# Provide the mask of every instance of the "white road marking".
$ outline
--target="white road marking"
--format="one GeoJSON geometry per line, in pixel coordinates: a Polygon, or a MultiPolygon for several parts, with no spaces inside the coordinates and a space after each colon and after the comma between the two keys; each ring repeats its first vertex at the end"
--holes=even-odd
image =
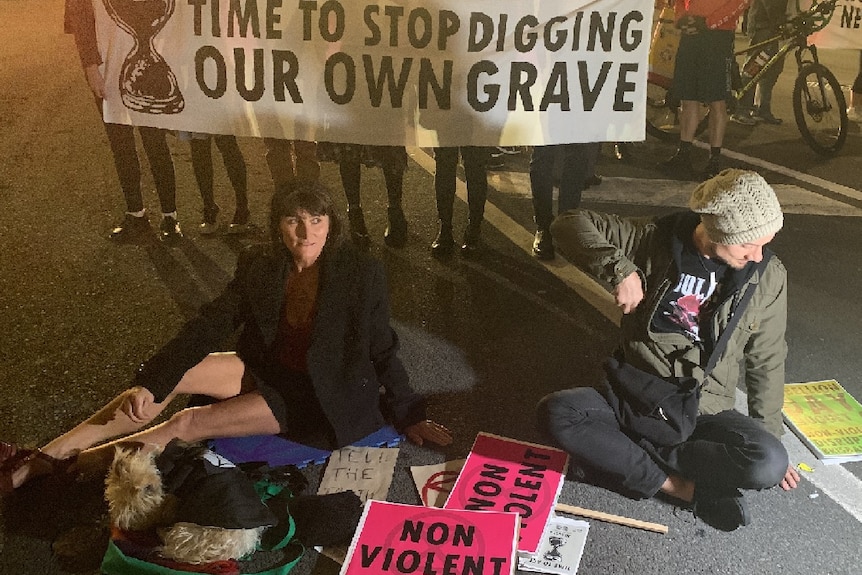
{"type": "MultiPolygon", "coordinates": [[[[792,464],[805,463],[816,471],[812,473],[802,473],[803,477],[862,523],[862,481],[840,465],[825,465],[815,458],[790,430],[786,429],[782,442],[787,449],[792,464]]],[[[684,207],[695,183],[663,180],[647,180],[605,177],[600,187],[586,192],[583,200],[634,204],[684,207]]],[[[591,277],[561,258],[548,262],[541,262],[549,272],[555,275],[614,324],[619,325],[621,314],[609,292],[591,277]]],[[[793,185],[774,185],[777,194],[786,213],[862,216],[861,210],[793,185]]],[[[533,234],[488,201],[484,219],[530,255],[533,234]]],[[[490,172],[489,183],[502,193],[530,196],[529,175],[514,172],[490,172]]],[[[862,193],[808,176],[800,174],[799,181],[820,180],[815,185],[855,199],[862,199],[862,193]]],[[[433,158],[420,148],[408,148],[409,155],[426,171],[433,174],[435,170],[433,158]]],[[[737,391],[736,408],[744,413],[747,409],[746,393],[737,391]]],[[[466,184],[459,179],[456,188],[457,196],[466,203],[466,184]]],[[[769,170],[784,173],[794,171],[770,165],[769,170]]]]}

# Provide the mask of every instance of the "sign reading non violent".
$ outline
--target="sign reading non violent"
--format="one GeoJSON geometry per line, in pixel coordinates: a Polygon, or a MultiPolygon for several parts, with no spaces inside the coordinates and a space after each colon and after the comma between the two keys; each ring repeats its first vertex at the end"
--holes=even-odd
{"type": "Polygon", "coordinates": [[[512,513],[448,510],[369,500],[366,504],[358,527],[341,570],[341,575],[379,575],[389,573],[396,575],[500,575],[513,573],[515,568],[515,544],[518,528],[516,515],[512,513]]]}
{"type": "Polygon", "coordinates": [[[531,554],[535,553],[540,543],[542,535],[559,495],[568,461],[568,455],[563,451],[553,448],[483,433],[479,433],[444,507],[448,509],[489,510],[519,513],[520,519],[519,551],[531,554]]]}
{"type": "Polygon", "coordinates": [[[388,1],[288,0],[94,0],[106,82],[105,121],[192,131],[387,145],[529,145],[594,141],[643,139],[646,73],[653,5],[646,0],[544,0],[535,3],[516,0],[392,0],[388,1]]]}

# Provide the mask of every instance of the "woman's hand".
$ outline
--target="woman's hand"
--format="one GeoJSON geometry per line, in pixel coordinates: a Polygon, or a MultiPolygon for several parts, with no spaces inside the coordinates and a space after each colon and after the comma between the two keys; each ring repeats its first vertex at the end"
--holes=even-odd
{"type": "Polygon", "coordinates": [[[442,425],[430,420],[425,420],[409,426],[405,429],[405,433],[410,441],[418,445],[423,445],[426,440],[438,445],[443,446],[450,445],[453,440],[452,432],[442,425]]]}
{"type": "Polygon", "coordinates": [[[143,387],[134,387],[125,392],[120,409],[132,422],[139,424],[145,424],[152,420],[159,412],[156,406],[154,395],[147,389],[143,387]]]}
{"type": "Polygon", "coordinates": [[[790,465],[787,470],[785,476],[779,484],[782,489],[786,491],[794,489],[798,486],[801,481],[799,475],[793,467],[794,466],[790,465]]]}
{"type": "Polygon", "coordinates": [[[105,82],[98,66],[96,64],[85,67],[85,75],[89,86],[94,96],[100,99],[104,99],[105,95],[105,82]]]}

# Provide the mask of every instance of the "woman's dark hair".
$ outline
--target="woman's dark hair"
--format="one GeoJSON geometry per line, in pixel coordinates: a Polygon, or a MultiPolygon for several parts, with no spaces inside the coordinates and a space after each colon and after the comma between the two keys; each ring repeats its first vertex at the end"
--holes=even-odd
{"type": "Polygon", "coordinates": [[[341,216],[335,206],[327,189],[319,182],[310,182],[294,183],[280,188],[273,194],[270,212],[270,233],[273,246],[277,249],[285,249],[280,228],[281,219],[287,216],[296,216],[301,210],[313,215],[320,216],[324,215],[329,216],[329,231],[323,253],[328,253],[338,247],[341,242],[343,225],[341,216]]]}

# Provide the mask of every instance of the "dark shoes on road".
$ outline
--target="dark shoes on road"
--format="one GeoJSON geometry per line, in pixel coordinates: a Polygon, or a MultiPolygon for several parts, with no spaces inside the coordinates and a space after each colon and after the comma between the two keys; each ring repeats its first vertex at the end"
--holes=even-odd
{"type": "Polygon", "coordinates": [[[532,252],[533,256],[540,260],[553,260],[555,256],[555,251],[552,237],[549,231],[545,229],[540,229],[536,232],[532,246],[532,252]]]}
{"type": "Polygon", "coordinates": [[[136,216],[126,213],[122,222],[112,229],[109,235],[111,240],[121,243],[128,243],[140,241],[148,237],[153,233],[147,215],[136,216]]]}
{"type": "Polygon", "coordinates": [[[182,231],[176,218],[174,216],[163,216],[163,217],[159,227],[159,239],[164,243],[170,245],[178,243],[183,237],[182,231]]]}
{"type": "Polygon", "coordinates": [[[407,222],[401,207],[388,207],[388,224],[384,234],[384,242],[387,246],[395,248],[401,248],[405,246],[407,241],[407,222]]]}
{"type": "Polygon", "coordinates": [[[695,516],[716,529],[723,531],[733,531],[740,527],[748,525],[751,521],[749,512],[741,492],[734,488],[701,488],[697,485],[692,508],[695,516]]]}
{"type": "Polygon", "coordinates": [[[674,176],[681,176],[685,177],[690,176],[693,171],[690,156],[689,154],[683,154],[678,149],[675,154],[668,159],[659,164],[659,169],[666,174],[674,176]]]}

